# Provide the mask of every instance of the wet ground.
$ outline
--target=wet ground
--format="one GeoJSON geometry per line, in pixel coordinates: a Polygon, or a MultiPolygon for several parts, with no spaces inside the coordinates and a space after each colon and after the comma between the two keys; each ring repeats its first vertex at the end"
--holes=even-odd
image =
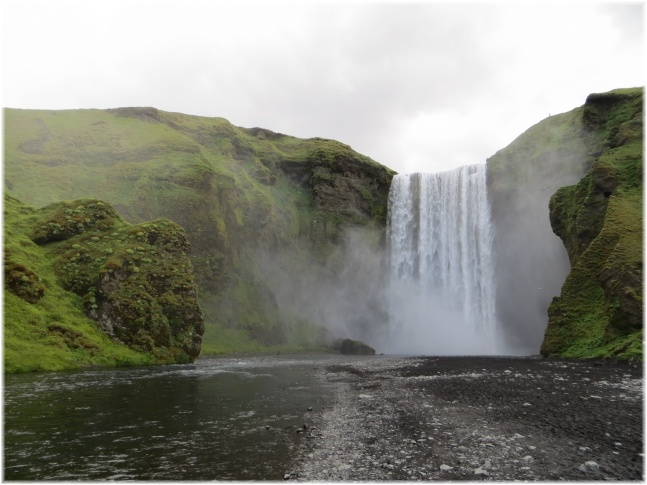
{"type": "Polygon", "coordinates": [[[332,389],[333,397],[329,404],[310,413],[302,433],[298,456],[286,471],[284,479],[305,481],[378,480],[517,480],[546,481],[573,480],[643,480],[644,463],[643,444],[643,386],[641,365],[545,360],[537,358],[441,357],[421,358],[366,359],[323,366],[316,377],[332,389]]]}

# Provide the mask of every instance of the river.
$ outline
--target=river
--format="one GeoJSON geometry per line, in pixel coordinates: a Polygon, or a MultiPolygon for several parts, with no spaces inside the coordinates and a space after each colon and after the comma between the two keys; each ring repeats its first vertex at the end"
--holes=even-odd
{"type": "Polygon", "coordinates": [[[261,480],[280,480],[305,434],[296,432],[307,420],[310,407],[317,412],[329,402],[332,393],[315,376],[316,369],[324,364],[342,360],[338,355],[294,356],[279,355],[241,358],[201,358],[193,364],[117,369],[8,375],[4,379],[4,480],[261,480]]]}

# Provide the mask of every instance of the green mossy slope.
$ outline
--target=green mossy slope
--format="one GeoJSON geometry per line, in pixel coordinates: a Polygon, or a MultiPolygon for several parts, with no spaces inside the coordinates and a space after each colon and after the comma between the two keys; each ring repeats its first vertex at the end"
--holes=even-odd
{"type": "Polygon", "coordinates": [[[635,88],[590,95],[583,106],[562,114],[552,116],[538,123],[488,160],[488,185],[494,229],[497,282],[497,311],[512,343],[530,342],[529,351],[536,352],[540,348],[544,355],[587,358],[596,357],[613,357],[626,358],[642,356],[642,117],[643,89],[635,88]]]}
{"type": "Polygon", "coordinates": [[[289,257],[298,268],[322,267],[338,248],[347,226],[368,227],[379,239],[385,225],[388,191],[393,172],[339,142],[319,138],[304,140],[257,128],[241,129],[220,118],[207,118],[160,111],[153,108],[122,108],[111,110],[71,110],[67,111],[5,110],[5,191],[30,205],[41,207],[62,200],[94,197],[110,203],[126,221],[134,224],[165,217],[182,226],[192,246],[191,257],[206,324],[202,350],[209,354],[309,342],[322,332],[312,322],[280,313],[269,281],[261,268],[259,249],[289,257]]]}
{"type": "Polygon", "coordinates": [[[551,116],[531,127],[512,142],[487,160],[488,176],[488,194],[491,204],[494,239],[495,271],[497,276],[496,299],[497,313],[512,348],[536,354],[543,340],[547,319],[546,310],[553,296],[558,294],[568,272],[569,264],[562,242],[553,234],[548,215],[548,206],[551,195],[560,187],[575,183],[582,177],[595,158],[597,149],[592,135],[582,124],[583,108],[578,108],[568,112],[551,116]]]}
{"type": "Polygon", "coordinates": [[[643,95],[642,88],[590,95],[583,108],[583,123],[594,138],[599,155],[587,173],[577,185],[564,187],[554,194],[550,202],[550,220],[555,233],[562,239],[567,250],[572,267],[559,297],[554,298],[549,308],[549,321],[541,351],[543,355],[586,358],[608,357],[642,359],[643,313],[643,193],[643,95]]]}
{"type": "Polygon", "coordinates": [[[57,203],[41,209],[32,208],[5,194],[4,205],[4,366],[7,372],[71,369],[94,365],[103,366],[190,362],[200,353],[200,338],[203,331],[203,317],[197,302],[196,290],[187,253],[189,246],[183,231],[174,223],[164,220],[133,226],[122,221],[112,207],[98,200],[88,199],[57,203]]]}

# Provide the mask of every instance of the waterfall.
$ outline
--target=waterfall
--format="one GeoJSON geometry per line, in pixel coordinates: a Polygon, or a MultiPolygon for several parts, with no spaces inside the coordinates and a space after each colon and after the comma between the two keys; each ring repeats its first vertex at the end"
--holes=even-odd
{"type": "Polygon", "coordinates": [[[431,174],[396,175],[392,181],[389,197],[387,232],[390,270],[390,289],[388,298],[390,333],[387,344],[389,352],[441,355],[481,355],[498,353],[498,326],[495,314],[495,292],[492,257],[492,233],[486,187],[486,165],[470,165],[446,172],[431,174]]]}

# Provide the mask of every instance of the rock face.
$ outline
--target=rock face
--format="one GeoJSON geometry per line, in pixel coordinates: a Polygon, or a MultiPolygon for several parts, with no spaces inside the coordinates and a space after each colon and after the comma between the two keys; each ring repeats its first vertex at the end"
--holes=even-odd
{"type": "MultiPolygon", "coordinates": [[[[52,265],[58,282],[63,288],[80,296],[85,314],[95,321],[108,336],[136,351],[153,355],[157,363],[190,363],[199,355],[204,327],[203,313],[198,304],[197,291],[189,258],[190,245],[183,230],[175,223],[164,219],[136,225],[125,224],[111,206],[97,199],[82,199],[52,204],[36,211],[30,221],[31,230],[27,231],[32,241],[52,255],[52,265]]],[[[33,303],[38,292],[27,290],[13,283],[19,264],[8,262],[5,257],[5,273],[9,275],[9,290],[33,303]]],[[[58,323],[55,331],[73,341],[79,332],[70,330],[58,323]]],[[[32,282],[33,278],[28,276],[26,283],[32,282]]],[[[19,318],[10,313],[8,318],[19,318]]]]}
{"type": "Polygon", "coordinates": [[[553,299],[549,309],[549,321],[541,351],[543,355],[559,355],[581,357],[617,356],[621,358],[642,357],[643,273],[643,241],[642,206],[643,102],[642,89],[590,95],[584,107],[583,124],[595,135],[599,148],[599,154],[587,173],[578,184],[561,188],[552,197],[550,203],[550,220],[554,231],[564,242],[571,264],[571,270],[562,288],[561,295],[553,299]]]}

